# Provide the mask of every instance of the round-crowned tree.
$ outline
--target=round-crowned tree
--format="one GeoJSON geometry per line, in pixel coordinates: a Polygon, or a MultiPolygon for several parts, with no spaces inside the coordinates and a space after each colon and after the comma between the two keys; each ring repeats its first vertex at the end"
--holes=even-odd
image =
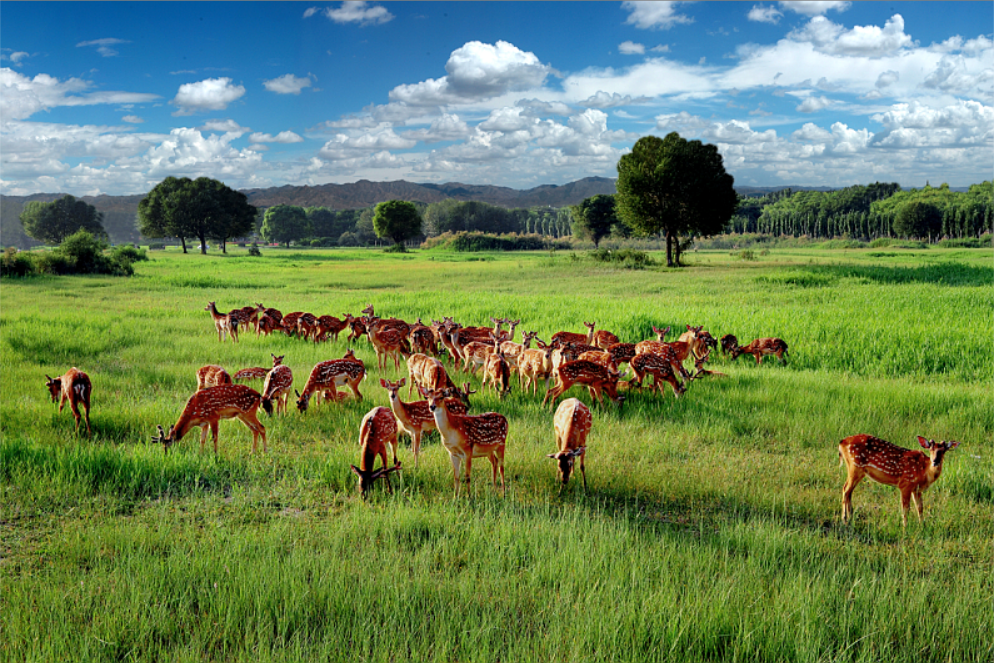
{"type": "Polygon", "coordinates": [[[415,205],[411,202],[396,200],[392,200],[376,204],[373,219],[373,227],[378,237],[387,237],[394,241],[397,250],[403,250],[403,242],[422,233],[422,218],[415,205]]]}
{"type": "Polygon", "coordinates": [[[75,198],[70,195],[66,195],[50,203],[35,201],[26,203],[20,217],[25,234],[47,244],[60,244],[68,237],[83,229],[97,238],[106,238],[107,234],[102,224],[102,214],[95,207],[75,198]]]}

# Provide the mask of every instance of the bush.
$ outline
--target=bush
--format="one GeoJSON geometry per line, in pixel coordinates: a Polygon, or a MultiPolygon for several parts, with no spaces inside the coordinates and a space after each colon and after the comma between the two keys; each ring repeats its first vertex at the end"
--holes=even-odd
{"type": "Polygon", "coordinates": [[[111,260],[121,263],[132,263],[144,261],[148,261],[149,259],[145,251],[130,245],[118,245],[112,250],[110,256],[111,260]]]}
{"type": "Polygon", "coordinates": [[[384,249],[384,253],[406,253],[407,249],[403,243],[397,243],[384,249]]]}
{"type": "Polygon", "coordinates": [[[623,249],[614,251],[606,249],[598,249],[588,253],[595,261],[611,263],[629,269],[644,269],[649,266],[653,266],[657,263],[646,252],[633,249],[623,249]]]}
{"type": "Polygon", "coordinates": [[[731,252],[731,256],[739,259],[745,261],[753,261],[757,260],[756,254],[753,250],[749,249],[741,249],[743,250],[735,251],[731,252]]]}
{"type": "Polygon", "coordinates": [[[75,264],[63,253],[58,250],[36,254],[35,259],[36,270],[39,274],[66,275],[75,273],[75,264]]]}
{"type": "Polygon", "coordinates": [[[8,247],[0,257],[0,276],[5,277],[22,277],[35,274],[36,267],[34,262],[30,256],[14,247],[8,247]]]}
{"type": "Polygon", "coordinates": [[[892,241],[890,238],[881,238],[874,239],[874,240],[870,242],[869,247],[872,248],[885,248],[890,246],[892,241]]]}
{"type": "Polygon", "coordinates": [[[953,239],[945,239],[938,242],[939,246],[945,248],[992,248],[992,235],[988,233],[980,237],[973,237],[953,239]]]}
{"type": "Polygon", "coordinates": [[[339,246],[348,247],[353,247],[360,246],[361,244],[359,237],[354,233],[346,231],[339,238],[338,242],[339,246]]]}
{"type": "Polygon", "coordinates": [[[420,248],[427,249],[448,250],[465,252],[486,251],[527,251],[565,249],[570,249],[571,245],[568,239],[549,239],[536,234],[524,234],[511,233],[499,235],[472,231],[460,231],[455,233],[448,232],[425,240],[420,248]]]}
{"type": "Polygon", "coordinates": [[[261,257],[261,252],[257,244],[253,243],[248,250],[248,255],[255,257],[261,257]]]}
{"type": "Polygon", "coordinates": [[[102,254],[107,247],[107,243],[103,240],[84,230],[80,230],[66,238],[56,250],[64,256],[72,266],[72,273],[88,274],[93,273],[110,273],[114,270],[109,259],[102,254]]]}
{"type": "Polygon", "coordinates": [[[163,243],[151,243],[147,246],[149,251],[156,250],[165,250],[165,244],[163,243]]]}

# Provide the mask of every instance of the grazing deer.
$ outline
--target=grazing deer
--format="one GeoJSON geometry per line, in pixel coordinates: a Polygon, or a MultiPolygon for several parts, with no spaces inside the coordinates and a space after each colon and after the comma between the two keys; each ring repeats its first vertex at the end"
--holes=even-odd
{"type": "Polygon", "coordinates": [[[295,336],[298,332],[298,321],[305,313],[301,311],[297,311],[286,314],[280,320],[282,331],[289,336],[295,336]]]}
{"type": "Polygon", "coordinates": [[[594,331],[595,324],[584,322],[589,331],[588,338],[585,343],[595,346],[601,349],[605,350],[612,345],[619,343],[619,338],[614,334],[605,330],[594,331]]]}
{"type": "Polygon", "coordinates": [[[785,341],[779,338],[760,338],[754,340],[746,346],[738,346],[731,351],[731,357],[733,360],[742,354],[750,354],[755,357],[757,365],[761,363],[762,356],[767,355],[775,355],[783,364],[787,364],[785,358],[788,354],[788,347],[785,341]]]}
{"type": "Polygon", "coordinates": [[[690,379],[695,380],[704,376],[708,375],[716,377],[728,377],[725,373],[703,369],[704,364],[709,360],[712,349],[709,347],[705,353],[700,357],[695,359],[695,370],[690,379]]]}
{"type": "Polygon", "coordinates": [[[232,378],[223,367],[216,365],[205,365],[197,370],[197,391],[201,390],[205,388],[219,386],[227,384],[232,384],[232,378]]]}
{"type": "Polygon", "coordinates": [[[558,452],[546,456],[557,461],[558,475],[561,483],[560,490],[566,487],[572,473],[576,459],[579,458],[584,490],[587,491],[587,484],[585,474],[585,462],[586,440],[592,425],[592,417],[590,411],[582,402],[575,398],[568,398],[562,402],[556,411],[554,418],[554,427],[558,452]]]}
{"type": "Polygon", "coordinates": [[[193,394],[190,398],[176,423],[166,436],[161,425],[157,427],[160,435],[152,438],[153,442],[162,443],[167,454],[171,445],[179,441],[193,428],[199,426],[201,430],[200,446],[203,451],[209,426],[212,434],[215,456],[218,452],[218,428],[220,419],[238,418],[253,432],[252,452],[256,453],[258,437],[262,437],[264,452],[267,451],[265,427],[259,422],[256,414],[261,402],[261,395],[256,391],[244,385],[223,385],[204,389],[193,394]]]}
{"type": "Polygon", "coordinates": [[[618,381],[622,376],[616,371],[588,361],[577,360],[564,363],[556,370],[557,384],[548,390],[542,404],[543,407],[551,399],[554,406],[555,400],[575,384],[581,384],[587,386],[592,396],[598,403],[602,402],[601,392],[605,392],[619,407],[624,401],[625,397],[617,392],[618,381]]]}
{"type": "Polygon", "coordinates": [[[271,353],[273,363],[271,368],[256,367],[252,367],[239,370],[233,377],[233,382],[248,381],[258,379],[265,380],[270,371],[281,364],[286,355],[281,356],[277,356],[271,353]]]}
{"type": "Polygon", "coordinates": [[[532,394],[536,393],[539,378],[546,380],[546,386],[548,390],[548,382],[553,370],[552,355],[556,348],[537,339],[537,348],[524,350],[518,360],[519,383],[522,391],[526,391],[528,386],[532,386],[532,394]]]}
{"type": "Polygon", "coordinates": [[[214,321],[215,327],[218,334],[219,342],[223,342],[229,334],[233,342],[237,342],[238,338],[238,326],[239,322],[237,317],[232,318],[230,314],[223,314],[219,312],[216,306],[216,302],[212,301],[203,309],[210,313],[214,321]]]}
{"type": "Polygon", "coordinates": [[[365,322],[360,318],[355,317],[348,313],[345,313],[344,317],[350,330],[350,332],[346,340],[348,342],[357,341],[362,336],[366,335],[368,332],[365,322]]]}
{"type": "Polygon", "coordinates": [[[653,389],[658,390],[661,396],[664,394],[662,386],[663,381],[671,385],[674,394],[678,399],[686,390],[686,385],[679,382],[676,378],[671,359],[654,353],[644,353],[631,360],[630,365],[634,376],[630,383],[641,387],[643,380],[648,376],[653,376],[653,389]]]}
{"type": "Polygon", "coordinates": [[[490,384],[498,393],[500,399],[503,400],[510,391],[510,365],[499,346],[489,356],[486,361],[483,381],[481,384],[481,388],[486,385],[489,379],[490,384]]]}
{"type": "Polygon", "coordinates": [[[844,464],[847,471],[847,479],[843,489],[842,508],[842,521],[848,521],[852,515],[851,494],[858,483],[866,476],[882,484],[896,486],[901,492],[902,525],[906,526],[907,515],[910,500],[914,500],[919,520],[923,520],[923,492],[940,477],[945,453],[959,445],[958,441],[945,441],[937,443],[921,436],[916,437],[920,445],[927,452],[906,449],[869,435],[862,434],[845,438],[839,444],[840,466],[844,464]]]}
{"type": "Polygon", "coordinates": [[[360,427],[360,466],[351,465],[351,469],[359,477],[359,487],[363,500],[376,479],[386,478],[388,490],[392,494],[392,488],[389,477],[389,473],[402,469],[397,459],[397,422],[389,409],[382,407],[375,407],[363,417],[360,427]],[[394,467],[387,468],[387,444],[393,447],[394,467]],[[382,467],[378,470],[373,469],[377,456],[382,460],[382,467]]]}
{"type": "Polygon", "coordinates": [[[87,433],[91,434],[89,413],[92,390],[92,384],[87,374],[72,366],[64,375],[54,378],[46,375],[47,383],[52,403],[59,401],[59,414],[63,411],[64,405],[68,401],[75,420],[75,429],[78,433],[81,416],[78,406],[82,405],[85,411],[85,421],[87,433]]]}
{"type": "Polygon", "coordinates": [[[265,307],[262,303],[257,303],[255,308],[256,316],[256,329],[257,337],[263,332],[267,335],[281,326],[283,315],[278,309],[265,307]]]}
{"type": "Polygon", "coordinates": [[[317,318],[317,326],[314,338],[315,343],[327,340],[329,336],[337,343],[339,335],[348,325],[346,321],[331,315],[323,315],[317,318]]]}
{"type": "Polygon", "coordinates": [[[472,460],[475,457],[487,457],[492,465],[492,484],[496,489],[498,470],[501,478],[501,493],[505,493],[504,468],[504,459],[508,426],[507,418],[498,413],[490,412],[478,415],[461,415],[451,411],[442,391],[434,391],[428,395],[428,404],[444,446],[448,452],[453,466],[454,486],[457,493],[459,489],[461,465],[465,465],[465,482],[469,486],[472,460]]]}
{"type": "Polygon", "coordinates": [[[608,347],[606,351],[610,353],[616,365],[629,362],[636,356],[636,345],[631,343],[617,343],[608,347]]]}
{"type": "MultiPolygon", "coordinates": [[[[422,435],[436,428],[433,415],[429,409],[427,400],[415,401],[406,403],[401,400],[398,393],[400,388],[404,386],[406,382],[405,377],[396,382],[391,382],[384,379],[380,379],[380,385],[388,391],[391,409],[397,420],[400,432],[407,434],[412,439],[412,449],[415,461],[415,467],[418,467],[422,435]]],[[[454,412],[458,414],[465,414],[469,411],[467,406],[459,397],[447,397],[446,402],[450,412],[454,412]]],[[[427,393],[419,387],[422,394],[427,393]]]]}
{"type": "Polygon", "coordinates": [[[363,397],[358,388],[366,373],[364,364],[356,358],[351,348],[342,359],[323,361],[313,367],[303,392],[295,391],[298,398],[296,404],[299,411],[303,413],[307,410],[311,396],[316,392],[324,393],[327,401],[329,396],[335,400],[339,398],[337,387],[345,385],[351,389],[357,400],[361,401],[363,397]]]}
{"type": "Polygon", "coordinates": [[[729,354],[738,347],[738,340],[736,336],[731,334],[726,334],[720,339],[721,353],[723,354],[729,354]]]}
{"type": "Polygon", "coordinates": [[[268,374],[265,381],[262,396],[262,407],[269,416],[273,416],[273,401],[276,400],[276,412],[286,414],[286,409],[293,382],[293,376],[290,367],[278,363],[268,374]]]}

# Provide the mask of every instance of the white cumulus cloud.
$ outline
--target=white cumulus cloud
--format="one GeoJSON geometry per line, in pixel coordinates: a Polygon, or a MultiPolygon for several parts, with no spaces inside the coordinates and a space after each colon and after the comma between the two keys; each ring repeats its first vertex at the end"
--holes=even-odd
{"type": "Polygon", "coordinates": [[[822,16],[816,16],[804,27],[791,33],[788,38],[798,42],[809,42],[820,52],[834,55],[853,56],[880,57],[893,54],[903,49],[914,45],[912,38],[904,32],[904,19],[899,13],[887,20],[883,28],[876,26],[856,26],[850,31],[822,16]]]}
{"type": "Polygon", "coordinates": [[[310,87],[312,83],[310,76],[304,77],[298,77],[291,74],[286,74],[277,78],[263,81],[264,87],[269,91],[279,94],[290,94],[299,95],[303,88],[310,87]]]}
{"type": "Polygon", "coordinates": [[[328,19],[339,24],[355,23],[363,26],[382,24],[390,21],[395,17],[385,7],[369,3],[362,0],[350,0],[342,3],[339,7],[330,7],[323,9],[316,7],[307,8],[304,13],[304,18],[308,18],[318,13],[322,13],[328,19]]]}
{"type": "Polygon", "coordinates": [[[627,1],[622,3],[622,8],[629,13],[626,23],[641,29],[668,29],[678,24],[685,24],[693,22],[693,19],[683,14],[677,13],[677,6],[686,3],[666,1],[627,1]]]}
{"type": "Polygon", "coordinates": [[[629,40],[621,43],[618,47],[619,53],[624,54],[645,54],[645,46],[642,44],[633,42],[629,40]]]}
{"type": "Polygon", "coordinates": [[[783,15],[783,13],[773,6],[768,6],[756,5],[751,8],[747,16],[748,20],[756,22],[761,22],[773,24],[777,24],[783,15]]]}
{"type": "Polygon", "coordinates": [[[159,95],[113,91],[99,91],[82,94],[91,87],[91,82],[75,78],[62,81],[46,74],[39,74],[32,79],[18,73],[7,67],[2,67],[0,71],[0,114],[5,120],[16,119],[24,119],[40,111],[55,107],[109,104],[143,103],[159,99],[159,95]]]}
{"type": "Polygon", "coordinates": [[[250,135],[249,140],[254,143],[278,143],[287,144],[303,142],[303,138],[297,134],[291,131],[283,131],[275,136],[267,133],[255,132],[250,135]]]}
{"type": "Polygon", "coordinates": [[[810,96],[803,100],[801,104],[796,107],[796,110],[803,113],[810,113],[819,111],[833,104],[833,101],[823,96],[818,97],[810,96]]]}
{"type": "Polygon", "coordinates": [[[226,109],[228,105],[245,95],[245,88],[240,85],[234,85],[231,78],[223,77],[208,79],[193,83],[184,84],[180,86],[176,96],[170,103],[179,107],[174,115],[189,115],[199,112],[226,109]]]}
{"type": "Polygon", "coordinates": [[[851,5],[850,1],[828,0],[821,1],[817,0],[797,0],[793,1],[780,1],[781,8],[808,16],[815,16],[822,15],[832,10],[842,12],[847,10],[851,5]]]}

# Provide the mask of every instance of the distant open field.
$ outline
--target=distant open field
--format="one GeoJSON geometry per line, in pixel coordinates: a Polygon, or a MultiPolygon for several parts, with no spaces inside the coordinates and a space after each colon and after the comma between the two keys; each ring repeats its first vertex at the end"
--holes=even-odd
{"type": "MultiPolygon", "coordinates": [[[[51,277],[2,281],[0,317],[0,659],[12,661],[706,661],[994,661],[994,416],[994,264],[989,250],[776,250],[747,262],[720,251],[689,253],[687,269],[635,271],[607,268],[577,254],[387,254],[371,250],[267,250],[260,259],[233,248],[228,256],[152,252],[133,277],[51,277]],[[285,354],[299,390],[316,362],[344,355],[346,340],[316,345],[282,335],[219,343],[205,304],[215,299],[222,310],[254,304],[340,316],[373,303],[380,315],[489,324],[489,315],[516,318],[544,339],[560,329],[582,332],[588,320],[630,342],[652,337],[652,327],[702,325],[714,335],[780,336],[790,344],[790,361],[713,358],[711,368],[728,376],[694,381],[681,399],[632,391],[622,408],[596,406],[587,459],[588,495],[576,479],[560,494],[554,471],[552,414],[516,386],[504,402],[485,390],[473,396],[473,412],[500,411],[509,419],[506,497],[490,489],[488,462],[476,460],[470,492],[454,498],[450,460],[435,435],[427,439],[417,469],[404,436],[392,497],[379,484],[364,503],[349,465],[358,462],[358,425],[369,408],[389,404],[378,378],[396,379],[405,372],[377,370],[374,351],[364,339],[354,347],[368,369],[361,402],[349,400],[263,420],[270,451],[252,456],[250,432],[238,422],[221,422],[219,457],[200,449],[195,429],[167,454],[149,442],[157,424],[171,427],[196,387],[195,369],[212,362],[229,369],[270,365],[270,353],[285,354]],[[917,435],[960,441],[925,497],[925,522],[901,526],[898,491],[866,480],[856,489],[854,522],[841,523],[838,441],[865,432],[911,448],[917,435]],[[72,416],[49,401],[44,375],[61,375],[75,365],[93,379],[92,438],[74,435],[72,416]]],[[[591,404],[586,390],[567,393],[591,404]]]]}

